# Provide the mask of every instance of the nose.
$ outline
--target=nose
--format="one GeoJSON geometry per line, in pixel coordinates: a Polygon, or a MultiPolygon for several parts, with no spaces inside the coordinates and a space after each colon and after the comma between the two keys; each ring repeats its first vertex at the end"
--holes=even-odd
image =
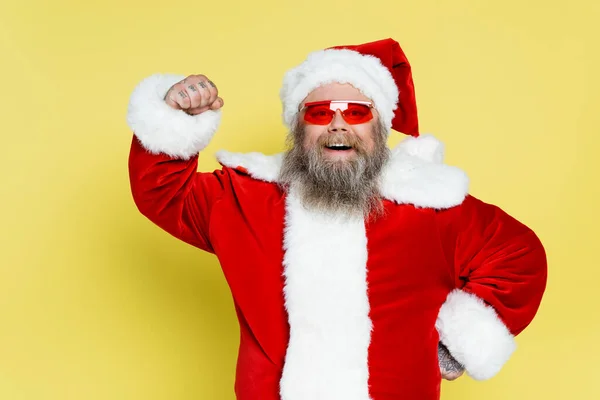
{"type": "Polygon", "coordinates": [[[348,125],[344,119],[340,110],[341,109],[337,109],[329,126],[328,131],[332,133],[338,132],[341,131],[348,131],[348,125]]]}

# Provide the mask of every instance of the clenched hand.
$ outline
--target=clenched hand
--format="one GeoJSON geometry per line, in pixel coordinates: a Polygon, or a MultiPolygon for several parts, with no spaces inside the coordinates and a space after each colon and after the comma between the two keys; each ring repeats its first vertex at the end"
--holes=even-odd
{"type": "Polygon", "coordinates": [[[166,94],[164,99],[166,103],[174,109],[181,110],[191,115],[197,115],[208,110],[216,110],[224,106],[223,98],[218,97],[218,90],[215,84],[204,75],[189,75],[183,80],[173,85],[166,94]]]}

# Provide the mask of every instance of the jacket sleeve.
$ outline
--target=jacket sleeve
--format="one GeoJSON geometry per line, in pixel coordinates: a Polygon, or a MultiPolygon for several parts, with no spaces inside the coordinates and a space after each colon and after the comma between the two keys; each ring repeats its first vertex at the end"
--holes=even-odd
{"type": "Polygon", "coordinates": [[[477,380],[489,379],[498,373],[516,348],[515,337],[527,327],[533,319],[540,305],[547,281],[547,263],[545,251],[541,242],[532,230],[496,206],[486,203],[468,195],[452,221],[455,241],[451,246],[457,287],[450,292],[439,313],[436,325],[442,343],[446,345],[453,357],[464,366],[469,376],[477,380]]]}
{"type": "Polygon", "coordinates": [[[214,252],[210,242],[209,227],[212,210],[229,186],[227,173],[221,170],[210,172],[197,172],[198,153],[207,146],[219,125],[221,115],[220,111],[207,111],[199,115],[192,116],[168,106],[163,99],[168,89],[184,76],[156,74],[145,79],[136,87],[131,95],[127,115],[127,122],[133,133],[128,162],[130,185],[133,200],[139,211],[151,221],[164,230],[182,241],[209,252],[214,252]]]}

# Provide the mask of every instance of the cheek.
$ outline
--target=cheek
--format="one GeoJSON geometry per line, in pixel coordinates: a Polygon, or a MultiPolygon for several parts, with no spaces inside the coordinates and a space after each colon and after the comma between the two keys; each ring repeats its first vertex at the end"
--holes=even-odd
{"type": "Polygon", "coordinates": [[[365,148],[369,151],[373,150],[374,146],[374,137],[373,139],[374,133],[373,128],[369,125],[362,127],[358,130],[356,131],[357,135],[361,138],[364,144],[365,148]]]}
{"type": "Polygon", "coordinates": [[[303,145],[305,149],[307,149],[313,147],[316,143],[321,133],[319,130],[315,129],[315,127],[310,126],[305,128],[304,135],[303,145]]]}

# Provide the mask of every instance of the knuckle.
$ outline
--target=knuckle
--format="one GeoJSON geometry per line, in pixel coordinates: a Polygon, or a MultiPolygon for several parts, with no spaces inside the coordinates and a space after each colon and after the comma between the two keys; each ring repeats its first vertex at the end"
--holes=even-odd
{"type": "Polygon", "coordinates": [[[196,75],[191,75],[189,79],[190,82],[196,83],[200,81],[205,79],[204,75],[198,74],[194,74],[196,75]]]}
{"type": "Polygon", "coordinates": [[[198,79],[197,85],[203,92],[206,88],[206,84],[204,80],[200,79],[199,81],[198,79]]]}
{"type": "Polygon", "coordinates": [[[202,99],[198,92],[195,92],[191,97],[190,95],[190,100],[192,107],[196,107],[201,103],[202,99]]]}
{"type": "Polygon", "coordinates": [[[202,88],[200,91],[201,96],[204,101],[208,101],[210,98],[210,93],[206,88],[202,88]]]}
{"type": "Polygon", "coordinates": [[[198,90],[197,90],[196,86],[192,83],[188,83],[185,89],[189,96],[192,98],[197,95],[198,90]]]}
{"type": "Polygon", "coordinates": [[[189,98],[185,93],[184,91],[179,91],[177,94],[177,100],[180,105],[184,106],[188,106],[189,104],[189,98]]]}

